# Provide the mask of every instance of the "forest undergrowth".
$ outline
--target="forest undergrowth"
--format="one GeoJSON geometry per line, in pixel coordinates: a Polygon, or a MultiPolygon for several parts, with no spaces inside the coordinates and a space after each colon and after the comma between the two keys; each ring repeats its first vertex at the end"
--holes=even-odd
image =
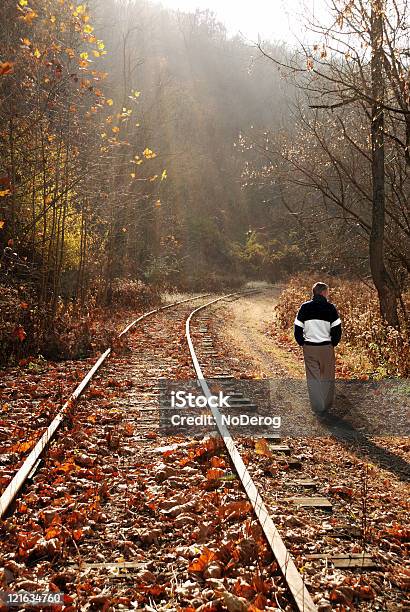
{"type": "MultiPolygon", "coordinates": [[[[408,377],[410,373],[410,360],[409,331],[404,308],[408,314],[410,307],[410,293],[404,295],[401,313],[400,329],[397,330],[385,324],[381,318],[376,290],[361,281],[356,281],[322,275],[320,279],[330,285],[330,299],[337,307],[342,320],[343,334],[342,341],[338,348],[339,358],[344,362],[338,375],[346,378],[357,377],[362,379],[392,377],[408,377]]],[[[293,334],[294,317],[301,303],[310,299],[312,285],[318,280],[317,274],[294,275],[286,284],[276,308],[276,316],[272,331],[277,340],[283,344],[294,345],[293,334]]]]}

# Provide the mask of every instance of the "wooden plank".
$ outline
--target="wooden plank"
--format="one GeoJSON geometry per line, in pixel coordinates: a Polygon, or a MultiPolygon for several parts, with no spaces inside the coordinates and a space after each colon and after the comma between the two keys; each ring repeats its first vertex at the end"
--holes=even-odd
{"type": "Polygon", "coordinates": [[[241,412],[256,412],[258,407],[256,404],[248,403],[250,404],[233,404],[228,407],[224,406],[222,408],[225,414],[226,412],[234,414],[237,414],[241,412]]]}
{"type": "Polygon", "coordinates": [[[146,567],[146,564],[139,562],[109,562],[93,563],[81,562],[79,563],[73,562],[68,565],[77,567],[80,569],[94,569],[107,568],[120,569],[124,568],[135,569],[140,569],[146,567]]]}
{"type": "Polygon", "coordinates": [[[361,559],[331,559],[332,563],[336,569],[358,569],[362,568],[371,569],[379,569],[380,565],[375,562],[371,557],[369,558],[364,557],[361,559]]]}
{"type": "Polygon", "coordinates": [[[291,448],[288,446],[284,444],[269,444],[269,449],[273,452],[278,452],[282,453],[286,455],[290,455],[291,453],[291,448]]]}
{"type": "Polygon", "coordinates": [[[351,553],[345,554],[341,553],[333,554],[312,554],[306,555],[306,559],[311,560],[326,560],[332,563],[336,569],[358,569],[362,568],[371,569],[369,568],[377,569],[381,566],[368,554],[364,552],[361,553],[351,553]]]}
{"type": "Polygon", "coordinates": [[[322,508],[332,510],[333,507],[331,502],[326,498],[322,496],[305,497],[302,496],[298,497],[289,498],[291,502],[301,507],[307,507],[322,508]]]}
{"type": "MultiPolygon", "coordinates": [[[[255,484],[227,428],[223,422],[221,412],[216,408],[211,408],[221,436],[239,477],[257,518],[293,597],[298,610],[302,612],[317,612],[317,607],[307,589],[302,576],[299,572],[277,529],[255,484]]],[[[186,320],[186,336],[192,360],[198,380],[206,397],[210,398],[212,394],[207,384],[196,356],[190,333],[190,322],[194,315],[208,306],[217,302],[222,298],[218,298],[194,310],[186,320]]]]}
{"type": "Polygon", "coordinates": [[[280,442],[281,440],[282,439],[280,434],[276,434],[275,433],[271,434],[267,434],[263,436],[267,441],[273,441],[280,442]]]}
{"type": "Polygon", "coordinates": [[[280,465],[287,466],[289,469],[300,470],[302,469],[302,464],[300,460],[291,457],[287,457],[287,458],[283,457],[279,462],[280,465]]]}
{"type": "Polygon", "coordinates": [[[221,374],[217,375],[212,375],[209,379],[211,382],[215,380],[218,382],[226,381],[230,381],[234,380],[235,377],[233,375],[225,374],[221,374]]]}
{"type": "Polygon", "coordinates": [[[313,488],[317,486],[317,482],[311,479],[307,478],[308,479],[300,479],[292,481],[290,481],[286,484],[308,488],[313,488]]]}

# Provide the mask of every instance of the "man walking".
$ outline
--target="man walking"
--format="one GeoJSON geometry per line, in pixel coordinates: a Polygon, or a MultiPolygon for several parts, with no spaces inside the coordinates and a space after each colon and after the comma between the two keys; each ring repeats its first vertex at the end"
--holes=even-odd
{"type": "Polygon", "coordinates": [[[312,288],[313,296],[311,300],[302,304],[295,319],[294,328],[294,335],[297,342],[303,349],[306,374],[309,396],[312,407],[319,415],[324,415],[333,403],[335,383],[335,361],[334,348],[340,341],[342,332],[341,323],[336,307],[328,301],[329,289],[325,283],[318,282],[312,288]]]}

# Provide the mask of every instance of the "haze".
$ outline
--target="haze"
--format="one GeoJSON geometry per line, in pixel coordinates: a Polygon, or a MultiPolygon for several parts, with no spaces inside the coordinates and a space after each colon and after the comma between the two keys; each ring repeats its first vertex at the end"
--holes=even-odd
{"type": "Polygon", "coordinates": [[[250,3],[240,2],[236,0],[162,0],[162,4],[166,7],[192,12],[197,8],[212,10],[226,26],[229,34],[233,35],[239,32],[252,41],[256,41],[258,38],[285,41],[289,43],[295,43],[297,39],[305,39],[304,17],[308,14],[323,17],[326,13],[326,5],[325,0],[254,0],[250,3]]]}

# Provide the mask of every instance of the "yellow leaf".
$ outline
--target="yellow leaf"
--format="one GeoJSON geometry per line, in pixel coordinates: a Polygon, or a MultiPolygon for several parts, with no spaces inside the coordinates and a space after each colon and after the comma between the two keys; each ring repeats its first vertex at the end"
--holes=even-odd
{"type": "Polygon", "coordinates": [[[156,157],[156,153],[154,153],[151,149],[147,148],[143,151],[143,155],[148,159],[152,159],[156,157]]]}
{"type": "Polygon", "coordinates": [[[22,7],[24,7],[28,5],[28,0],[19,0],[19,5],[22,7]]]}
{"type": "Polygon", "coordinates": [[[84,33],[89,34],[91,34],[92,33],[94,29],[91,25],[87,24],[84,28],[84,33]]]}
{"type": "Polygon", "coordinates": [[[36,48],[33,54],[35,58],[36,57],[38,60],[41,56],[41,54],[39,50],[39,49],[36,48]]]}
{"type": "Polygon", "coordinates": [[[89,57],[87,52],[83,52],[80,54],[80,58],[83,60],[87,60],[88,58],[89,57]]]}
{"type": "Polygon", "coordinates": [[[134,90],[132,93],[133,97],[137,98],[140,97],[141,93],[140,91],[134,90]]]}
{"type": "Polygon", "coordinates": [[[255,450],[256,454],[261,455],[267,456],[268,457],[272,457],[272,452],[269,448],[268,441],[264,438],[260,438],[256,440],[255,445],[255,450]]]}
{"type": "Polygon", "coordinates": [[[99,55],[101,55],[99,51],[95,50],[93,50],[93,53],[94,57],[98,57],[97,58],[101,56],[99,55]]]}
{"type": "Polygon", "coordinates": [[[108,99],[107,98],[106,103],[108,106],[112,106],[113,105],[113,101],[112,99],[108,99]]]}
{"type": "Polygon", "coordinates": [[[119,127],[115,126],[113,127],[112,128],[112,132],[117,133],[120,131],[119,127]]]}
{"type": "Polygon", "coordinates": [[[0,197],[4,197],[10,194],[11,192],[10,188],[5,190],[0,190],[0,197]]]}
{"type": "Polygon", "coordinates": [[[103,42],[104,41],[98,40],[97,46],[100,51],[104,50],[105,46],[103,42]]]}
{"type": "Polygon", "coordinates": [[[136,176],[136,174],[135,173],[131,173],[130,177],[131,176],[133,178],[137,177],[136,176]]]}
{"type": "Polygon", "coordinates": [[[85,5],[81,5],[81,4],[77,6],[76,9],[73,14],[74,16],[78,16],[84,13],[85,13],[86,8],[85,5]]]}
{"type": "Polygon", "coordinates": [[[35,11],[31,10],[28,12],[23,16],[21,17],[20,18],[27,23],[31,24],[31,23],[38,15],[35,11]]]}
{"type": "Polygon", "coordinates": [[[167,177],[167,171],[168,170],[164,169],[161,176],[161,181],[165,180],[167,177]]]}
{"type": "Polygon", "coordinates": [[[51,16],[50,17],[50,21],[54,24],[56,21],[56,17],[57,16],[53,15],[51,16]]]}

